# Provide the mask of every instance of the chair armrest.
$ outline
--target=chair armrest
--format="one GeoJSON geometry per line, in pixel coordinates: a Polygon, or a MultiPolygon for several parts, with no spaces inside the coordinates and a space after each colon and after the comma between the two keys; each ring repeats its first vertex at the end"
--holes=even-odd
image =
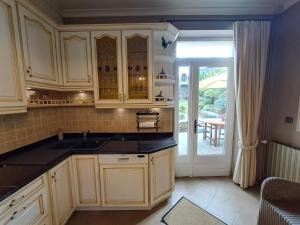
{"type": "Polygon", "coordinates": [[[261,189],[261,199],[268,200],[300,200],[300,183],[293,182],[285,180],[280,178],[274,177],[270,177],[265,180],[262,184],[261,189]]]}

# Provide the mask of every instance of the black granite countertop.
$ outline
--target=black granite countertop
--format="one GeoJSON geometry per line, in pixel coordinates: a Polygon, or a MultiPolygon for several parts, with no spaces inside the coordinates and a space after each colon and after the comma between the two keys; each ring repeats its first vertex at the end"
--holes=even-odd
{"type": "Polygon", "coordinates": [[[4,154],[0,155],[0,202],[29,183],[71,155],[76,154],[150,154],[168,148],[176,146],[172,133],[149,133],[145,134],[137,133],[131,134],[89,134],[87,139],[83,140],[82,134],[64,134],[64,141],[58,141],[56,136],[40,141],[4,154]]]}

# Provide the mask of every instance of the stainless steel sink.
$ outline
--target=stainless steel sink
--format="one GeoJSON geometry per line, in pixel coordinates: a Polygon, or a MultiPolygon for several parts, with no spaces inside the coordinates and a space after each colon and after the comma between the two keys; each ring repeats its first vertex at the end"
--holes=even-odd
{"type": "Polygon", "coordinates": [[[64,142],[65,141],[61,142],[60,142],[50,147],[49,149],[64,149],[69,148],[73,146],[79,142],[73,142],[75,141],[71,142],[70,141],[64,142]]]}
{"type": "Polygon", "coordinates": [[[73,149],[97,149],[106,141],[100,140],[88,140],[81,142],[82,143],[76,145],[71,148],[73,149]]]}

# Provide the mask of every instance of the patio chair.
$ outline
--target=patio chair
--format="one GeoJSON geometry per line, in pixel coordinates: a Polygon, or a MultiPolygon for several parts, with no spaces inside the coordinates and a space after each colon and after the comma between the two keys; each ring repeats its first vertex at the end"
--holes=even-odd
{"type": "Polygon", "coordinates": [[[209,124],[207,124],[206,129],[205,136],[206,134],[205,138],[206,137],[205,139],[209,139],[210,144],[211,146],[214,138],[213,134],[214,130],[215,129],[213,125],[209,124]]]}
{"type": "Polygon", "coordinates": [[[225,133],[225,129],[224,128],[220,128],[218,134],[219,132],[218,137],[218,144],[220,147],[220,141],[223,140],[224,140],[225,133]]]}

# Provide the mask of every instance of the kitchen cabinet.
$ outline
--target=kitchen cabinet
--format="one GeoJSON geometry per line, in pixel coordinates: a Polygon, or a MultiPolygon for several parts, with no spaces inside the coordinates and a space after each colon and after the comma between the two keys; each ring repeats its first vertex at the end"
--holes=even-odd
{"type": "Polygon", "coordinates": [[[11,196],[0,204],[0,224],[8,224],[12,225],[23,224],[41,224],[49,215],[49,203],[48,188],[47,179],[45,175],[41,176],[26,186],[16,193],[11,196]]]}
{"type": "Polygon", "coordinates": [[[16,4],[14,0],[0,0],[0,60],[0,66],[1,70],[0,75],[0,114],[4,114],[26,112],[26,104],[25,85],[21,53],[21,49],[16,8],[16,4]]]}
{"type": "Polygon", "coordinates": [[[92,32],[92,57],[94,68],[94,76],[95,84],[94,91],[96,106],[110,106],[110,107],[123,104],[129,104],[152,103],[152,84],[153,80],[152,73],[152,31],[140,30],[133,31],[127,30],[125,31],[98,31],[92,32]]]}
{"type": "Polygon", "coordinates": [[[23,202],[17,205],[17,207],[12,210],[5,215],[4,215],[2,219],[0,219],[0,224],[9,224],[11,225],[26,224],[30,225],[37,224],[48,214],[48,194],[46,189],[44,189],[34,193],[30,198],[23,202]]]}
{"type": "Polygon", "coordinates": [[[100,167],[100,176],[102,199],[102,207],[148,207],[148,159],[147,155],[143,155],[143,158],[139,158],[135,155],[109,155],[103,156],[99,155],[100,167]]]}
{"type": "Polygon", "coordinates": [[[75,208],[75,204],[73,186],[73,182],[72,163],[71,158],[68,158],[50,170],[49,170],[48,174],[52,204],[53,224],[58,225],[64,224],[72,214],[75,208]]]}
{"type": "Polygon", "coordinates": [[[92,57],[94,68],[94,78],[95,84],[94,88],[95,104],[119,104],[123,102],[122,74],[121,44],[121,31],[96,31],[92,33],[92,57]]]}
{"type": "Polygon", "coordinates": [[[100,206],[100,185],[99,178],[98,159],[97,155],[76,155],[72,157],[73,168],[74,180],[74,187],[76,198],[76,206],[100,206]]]}
{"type": "Polygon", "coordinates": [[[63,87],[79,88],[88,89],[93,89],[92,69],[91,60],[90,32],[61,32],[60,35],[61,50],[62,58],[63,80],[63,87]]]}
{"type": "Polygon", "coordinates": [[[124,78],[123,82],[124,90],[124,103],[152,103],[152,84],[153,80],[152,69],[152,32],[147,30],[127,30],[122,32],[122,45],[123,67],[123,74],[124,78]]]}
{"type": "Polygon", "coordinates": [[[56,87],[58,84],[57,58],[55,31],[54,27],[32,12],[20,5],[19,8],[19,15],[23,55],[26,79],[28,86],[41,87],[56,87]]]}
{"type": "Polygon", "coordinates": [[[170,197],[172,192],[174,188],[174,152],[176,151],[172,148],[165,150],[161,151],[149,155],[149,159],[150,189],[150,196],[151,206],[155,205],[169,197],[170,197]]]}

